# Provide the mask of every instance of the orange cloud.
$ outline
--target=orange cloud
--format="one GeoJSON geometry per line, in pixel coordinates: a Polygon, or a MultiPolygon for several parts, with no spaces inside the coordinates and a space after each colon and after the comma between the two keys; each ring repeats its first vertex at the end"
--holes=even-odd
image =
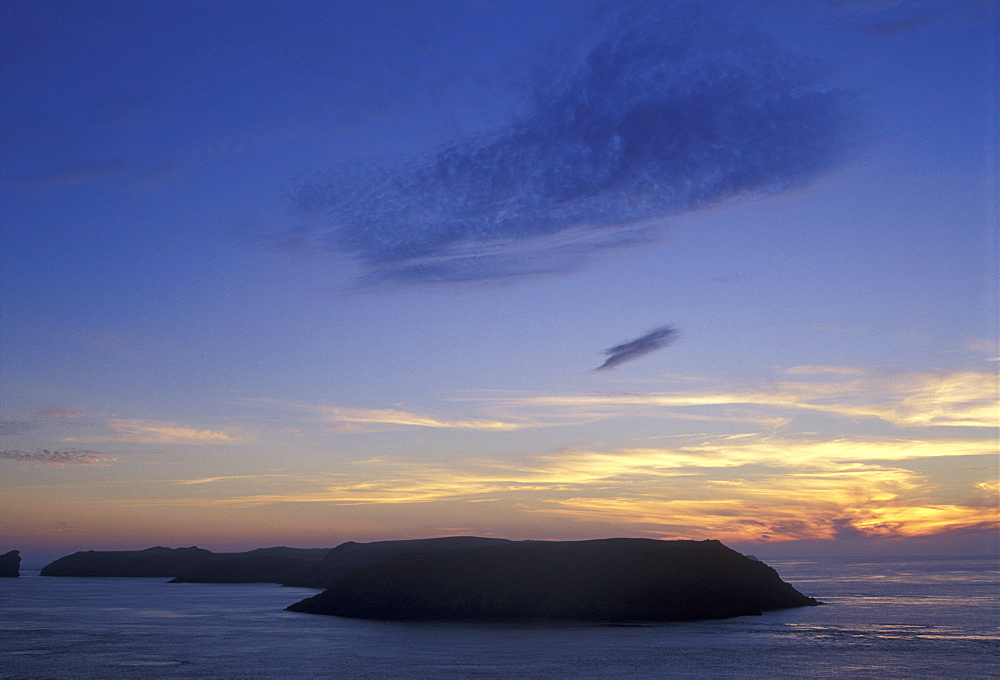
{"type": "Polygon", "coordinates": [[[223,444],[234,443],[236,439],[223,431],[204,430],[173,424],[131,419],[110,419],[104,425],[111,434],[92,436],[81,438],[64,438],[63,441],[120,441],[138,445],[145,444],[223,444]]]}
{"type": "Polygon", "coordinates": [[[357,409],[337,407],[323,407],[319,408],[330,418],[332,427],[342,424],[395,425],[453,429],[465,429],[495,431],[507,431],[521,429],[526,425],[520,423],[486,419],[445,419],[392,409],[357,409]]]}
{"type": "Polygon", "coordinates": [[[181,480],[177,483],[205,487],[196,497],[130,500],[134,505],[199,505],[207,507],[249,508],[281,504],[326,504],[338,506],[391,506],[462,502],[495,502],[497,513],[632,526],[639,532],[662,537],[713,538],[734,541],[774,541],[836,538],[846,532],[874,536],[916,536],[997,523],[996,503],[983,503],[983,493],[997,495],[993,481],[970,481],[967,502],[935,500],[931,479],[904,466],[909,462],[933,457],[995,456],[993,443],[959,439],[932,441],[854,439],[823,440],[746,434],[708,438],[679,437],[669,447],[598,450],[576,448],[515,461],[468,459],[441,464],[380,458],[361,461],[332,473],[313,475],[240,475],[181,480]]]}

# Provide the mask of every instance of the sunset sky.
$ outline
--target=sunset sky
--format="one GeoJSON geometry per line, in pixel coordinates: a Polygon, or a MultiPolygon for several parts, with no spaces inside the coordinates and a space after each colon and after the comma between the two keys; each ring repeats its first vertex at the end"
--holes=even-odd
{"type": "Polygon", "coordinates": [[[985,0],[850,0],[610,3],[587,0],[254,2],[66,2],[14,0],[0,6],[0,553],[18,548],[29,562],[80,550],[195,545],[215,550],[467,534],[543,540],[609,537],[714,538],[759,556],[988,553],[998,549],[998,3],[985,0]]]}

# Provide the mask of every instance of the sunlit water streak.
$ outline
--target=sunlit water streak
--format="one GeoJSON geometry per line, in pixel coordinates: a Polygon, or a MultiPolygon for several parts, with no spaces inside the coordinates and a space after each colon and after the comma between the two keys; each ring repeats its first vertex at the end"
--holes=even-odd
{"type": "Polygon", "coordinates": [[[283,607],[316,591],[264,585],[169,584],[163,579],[42,578],[33,571],[18,579],[0,579],[0,678],[554,678],[724,677],[787,678],[1000,678],[1000,573],[995,559],[833,560],[768,560],[784,578],[806,593],[830,604],[721,621],[637,626],[554,625],[542,626],[383,623],[284,612],[283,607]]]}

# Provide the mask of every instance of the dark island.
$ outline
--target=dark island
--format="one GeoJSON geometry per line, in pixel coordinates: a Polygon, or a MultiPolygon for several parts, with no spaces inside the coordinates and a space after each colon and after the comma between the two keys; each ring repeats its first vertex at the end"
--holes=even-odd
{"type": "Polygon", "coordinates": [[[159,546],[139,551],[83,551],[59,558],[41,569],[41,576],[92,577],[172,577],[198,568],[210,562],[214,556],[212,552],[197,547],[177,548],[168,548],[159,546]]]}
{"type": "MultiPolygon", "coordinates": [[[[757,559],[740,554],[717,541],[668,541],[624,538],[561,542],[523,541],[467,536],[341,544],[334,549],[266,548],[240,553],[214,553],[197,547],[177,548],[156,547],[138,551],[83,551],[60,558],[43,568],[42,576],[137,577],[173,577],[173,583],[274,583],[327,590],[287,607],[290,611],[380,620],[522,622],[569,621],[611,623],[687,621],[760,614],[764,611],[821,604],[782,581],[775,571],[757,559]]],[[[0,558],[8,564],[19,558],[14,550],[0,558]]]]}
{"type": "Polygon", "coordinates": [[[178,548],[155,547],[136,551],[81,551],[55,560],[41,570],[41,576],[86,577],[170,577],[172,583],[276,583],[282,585],[323,589],[341,577],[357,569],[370,566],[397,555],[417,551],[422,552],[511,542],[505,539],[463,536],[381,541],[368,543],[346,542],[334,548],[300,548],[278,547],[262,548],[240,553],[215,553],[198,547],[178,548]]]}
{"type": "Polygon", "coordinates": [[[403,621],[488,621],[495,622],[578,621],[614,623],[684,621],[759,615],[764,611],[821,604],[797,591],[764,563],[749,558],[715,541],[668,541],[620,538],[573,542],[513,541],[431,550],[411,550],[349,572],[334,580],[326,591],[287,607],[290,611],[358,618],[403,621]]]}
{"type": "Polygon", "coordinates": [[[86,577],[173,577],[175,582],[230,583],[286,583],[319,563],[330,550],[326,548],[308,549],[279,547],[259,549],[243,553],[215,553],[198,547],[177,548],[155,547],[138,551],[82,551],[58,559],[41,569],[41,576],[86,577]]]}
{"type": "Polygon", "coordinates": [[[196,569],[182,573],[172,580],[171,583],[266,583],[287,584],[296,580],[304,573],[314,568],[331,551],[327,548],[305,549],[282,547],[256,549],[243,553],[218,553],[208,563],[196,569]]]}
{"type": "Polygon", "coordinates": [[[0,556],[0,577],[20,577],[19,571],[21,558],[18,550],[12,550],[0,556]]]}
{"type": "Polygon", "coordinates": [[[380,541],[367,543],[346,542],[327,552],[323,559],[307,570],[302,572],[295,577],[282,583],[289,586],[317,588],[326,588],[340,578],[357,569],[371,566],[394,556],[414,552],[432,552],[440,550],[452,550],[458,548],[511,543],[506,539],[465,536],[446,537],[419,539],[380,541]]]}

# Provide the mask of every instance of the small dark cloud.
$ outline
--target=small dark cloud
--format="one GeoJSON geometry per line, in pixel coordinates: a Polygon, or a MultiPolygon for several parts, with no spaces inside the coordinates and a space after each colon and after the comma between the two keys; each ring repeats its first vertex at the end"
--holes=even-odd
{"type": "Polygon", "coordinates": [[[835,536],[835,540],[861,539],[865,538],[865,534],[853,526],[849,518],[834,518],[831,523],[835,536]]]}
{"type": "Polygon", "coordinates": [[[855,32],[877,37],[891,37],[934,25],[934,30],[950,25],[954,26],[967,22],[991,24],[992,1],[962,0],[853,0],[827,2],[826,8],[829,12],[828,27],[839,30],[855,32]]]}
{"type": "Polygon", "coordinates": [[[33,430],[37,429],[38,425],[32,421],[22,420],[0,419],[0,435],[15,436],[25,434],[33,430]]]}
{"type": "Polygon", "coordinates": [[[665,347],[672,343],[677,337],[677,332],[672,326],[662,326],[638,338],[615,346],[603,352],[609,355],[605,362],[594,370],[603,370],[612,368],[620,364],[637,358],[651,352],[665,347]]]}
{"type": "Polygon", "coordinates": [[[850,95],[821,83],[816,64],[786,51],[755,29],[720,17],[705,3],[651,3],[652,14],[623,14],[609,21],[603,35],[536,85],[527,115],[494,133],[456,140],[430,155],[392,162],[338,167],[297,185],[291,202],[303,221],[283,242],[350,257],[366,269],[363,284],[437,283],[494,279],[577,270],[594,253],[650,241],[666,218],[694,211],[737,196],[778,192],[804,183],[840,162],[849,143],[850,95]]]}
{"type": "Polygon", "coordinates": [[[65,418],[78,418],[85,417],[91,414],[64,407],[45,407],[31,410],[31,414],[39,417],[60,419],[65,418]]]}
{"type": "Polygon", "coordinates": [[[94,331],[81,334],[81,338],[88,344],[99,349],[113,352],[127,356],[135,356],[132,350],[122,338],[114,333],[106,331],[94,331]]]}
{"type": "Polygon", "coordinates": [[[93,422],[86,422],[86,418],[95,415],[63,407],[44,407],[29,410],[30,419],[20,419],[0,418],[0,436],[17,436],[44,429],[55,427],[85,428],[94,426],[93,422]]]}
{"type": "Polygon", "coordinates": [[[31,450],[0,450],[0,460],[6,459],[11,460],[58,466],[75,465],[105,465],[116,460],[115,456],[106,453],[81,449],[64,449],[60,450],[35,449],[31,450]]]}
{"type": "Polygon", "coordinates": [[[116,159],[111,161],[90,163],[66,167],[56,168],[40,173],[19,178],[16,182],[22,187],[36,190],[58,188],[103,180],[119,174],[124,166],[124,160],[116,159]]]}
{"type": "Polygon", "coordinates": [[[881,36],[895,35],[911,31],[922,26],[938,16],[938,13],[930,13],[902,20],[879,22],[862,27],[863,31],[872,35],[881,36]]]}

